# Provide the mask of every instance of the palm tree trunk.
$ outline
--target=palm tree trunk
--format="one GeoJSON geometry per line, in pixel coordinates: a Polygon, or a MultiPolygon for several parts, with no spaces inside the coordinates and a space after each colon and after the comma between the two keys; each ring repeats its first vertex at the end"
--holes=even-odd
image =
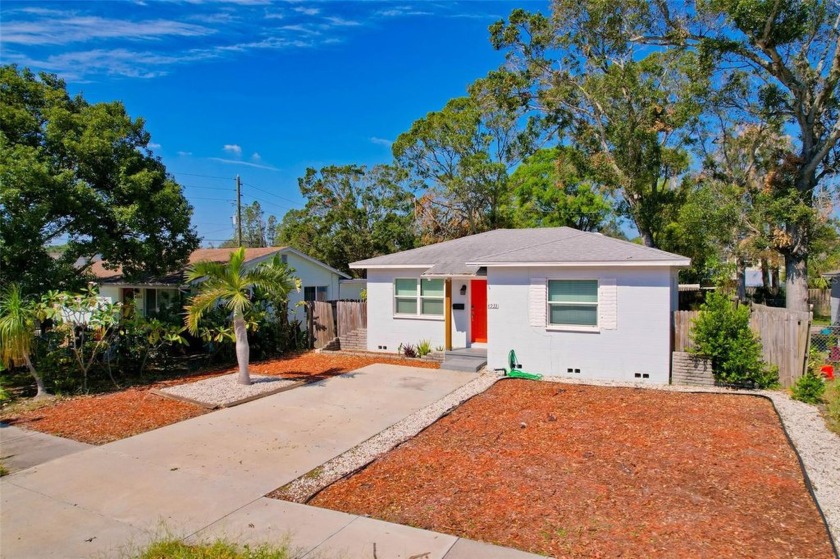
{"type": "Polygon", "coordinates": [[[34,378],[36,383],[37,391],[35,398],[43,398],[51,396],[46,390],[42,376],[38,374],[31,361],[28,355],[24,355],[25,362],[28,369],[31,374],[34,378]]]}
{"type": "Polygon", "coordinates": [[[248,368],[249,366],[249,346],[247,336],[247,329],[243,314],[239,313],[234,313],[234,329],[236,344],[236,352],[239,369],[238,383],[250,386],[251,382],[248,368]]]}

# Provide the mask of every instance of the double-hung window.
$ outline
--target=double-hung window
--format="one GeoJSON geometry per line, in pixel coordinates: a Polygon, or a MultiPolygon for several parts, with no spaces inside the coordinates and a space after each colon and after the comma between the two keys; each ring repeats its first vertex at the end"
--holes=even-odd
{"type": "Polygon", "coordinates": [[[397,278],[394,283],[394,305],[395,315],[442,317],[444,313],[444,279],[437,279],[397,278]]]}
{"type": "Polygon", "coordinates": [[[561,326],[587,326],[596,327],[598,323],[598,280],[548,280],[548,290],[549,324],[561,326]]]}

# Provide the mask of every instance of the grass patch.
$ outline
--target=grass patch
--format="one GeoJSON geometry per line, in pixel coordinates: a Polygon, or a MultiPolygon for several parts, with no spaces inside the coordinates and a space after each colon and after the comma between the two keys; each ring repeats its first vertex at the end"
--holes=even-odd
{"type": "Polygon", "coordinates": [[[2,462],[0,462],[0,477],[2,477],[7,475],[10,473],[8,469],[6,468],[2,462]]]}
{"type": "Polygon", "coordinates": [[[188,544],[171,536],[153,542],[136,554],[130,555],[131,559],[290,559],[292,555],[287,545],[264,545],[253,547],[247,545],[241,546],[225,540],[188,544]]]}
{"type": "Polygon", "coordinates": [[[825,390],[822,396],[825,403],[824,414],[828,428],[835,433],[840,435],[840,380],[834,379],[825,383],[825,390]]]}

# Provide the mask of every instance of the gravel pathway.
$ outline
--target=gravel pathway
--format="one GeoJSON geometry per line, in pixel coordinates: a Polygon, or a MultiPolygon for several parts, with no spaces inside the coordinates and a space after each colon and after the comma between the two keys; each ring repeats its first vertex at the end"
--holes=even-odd
{"type": "Polygon", "coordinates": [[[211,407],[221,407],[230,406],[263,394],[276,391],[298,383],[297,381],[270,376],[251,376],[252,385],[244,385],[237,382],[238,373],[215,377],[191,383],[162,388],[159,392],[179,398],[195,401],[211,407]]]}
{"type": "Polygon", "coordinates": [[[497,381],[500,377],[494,373],[483,373],[473,380],[434,403],[414,413],[355,447],[325,463],[270,494],[270,497],[301,503],[305,503],[319,491],[368,464],[383,454],[416,435],[448,412],[470,398],[485,391],[497,381]]]}
{"type": "Polygon", "coordinates": [[[840,437],[828,430],[816,406],[809,405],[792,399],[783,391],[753,391],[737,390],[713,387],[700,387],[669,385],[650,385],[642,383],[621,383],[623,382],[567,379],[560,377],[543,377],[545,381],[575,384],[641,388],[681,392],[702,392],[732,394],[760,395],[768,397],[773,403],[789,436],[802,460],[817,501],[825,517],[836,549],[840,549],[840,437]]]}

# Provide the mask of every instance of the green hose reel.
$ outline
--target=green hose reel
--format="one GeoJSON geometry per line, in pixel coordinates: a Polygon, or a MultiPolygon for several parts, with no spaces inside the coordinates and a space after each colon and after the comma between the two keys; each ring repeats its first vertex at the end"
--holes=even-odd
{"type": "Polygon", "coordinates": [[[518,378],[530,380],[538,380],[542,379],[543,375],[535,373],[529,373],[521,370],[522,365],[518,363],[517,357],[514,350],[510,350],[508,361],[509,367],[505,374],[509,377],[514,378],[518,378]]]}

